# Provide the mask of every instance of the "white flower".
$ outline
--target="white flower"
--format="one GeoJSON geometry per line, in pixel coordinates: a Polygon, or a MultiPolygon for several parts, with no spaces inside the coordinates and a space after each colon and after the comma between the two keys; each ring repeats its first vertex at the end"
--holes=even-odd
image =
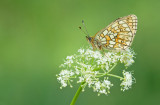
{"type": "Polygon", "coordinates": [[[87,55],[92,56],[94,52],[92,50],[88,49],[87,49],[85,53],[85,55],[87,55]]]}
{"type": "Polygon", "coordinates": [[[59,75],[56,76],[58,76],[57,80],[60,82],[62,87],[60,88],[65,87],[67,86],[67,82],[72,80],[69,79],[73,76],[74,76],[75,73],[70,70],[71,71],[67,70],[62,70],[59,75]]]}
{"type": "Polygon", "coordinates": [[[99,93],[104,94],[106,94],[106,90],[104,89],[102,90],[100,90],[99,93]]]}
{"type": "Polygon", "coordinates": [[[78,76],[80,72],[80,70],[79,72],[78,66],[74,66],[75,72],[78,76]]]}
{"type": "Polygon", "coordinates": [[[106,71],[108,71],[109,70],[109,66],[107,62],[105,67],[106,71]]]}
{"type": "Polygon", "coordinates": [[[74,78],[78,78],[76,82],[79,83],[84,83],[82,87],[83,87],[83,91],[86,86],[93,89],[93,91],[97,92],[99,96],[101,94],[106,94],[110,93],[110,89],[113,85],[111,82],[108,78],[110,76],[118,78],[120,78],[123,80],[121,84],[122,90],[127,90],[132,87],[133,81],[132,73],[123,71],[123,74],[124,78],[110,73],[117,63],[119,62],[123,64],[127,67],[133,64],[134,62],[134,52],[130,49],[125,50],[120,52],[110,51],[106,52],[94,51],[90,49],[82,49],[82,48],[78,50],[78,54],[70,55],[72,56],[67,56],[63,64],[60,65],[61,68],[63,68],[59,74],[57,75],[57,79],[61,86],[60,88],[70,85],[71,88],[72,86],[71,84],[74,78]]]}
{"type": "Polygon", "coordinates": [[[75,73],[74,72],[70,72],[70,76],[73,76],[75,73]]]}
{"type": "Polygon", "coordinates": [[[100,58],[101,64],[105,64],[107,61],[108,60],[106,56],[100,58]]]}
{"type": "Polygon", "coordinates": [[[109,90],[111,85],[112,86],[111,82],[107,80],[103,80],[105,81],[103,82],[106,86],[109,90]]]}
{"type": "Polygon", "coordinates": [[[95,59],[103,56],[101,54],[99,51],[95,51],[93,54],[93,56],[95,59]]]}
{"type": "Polygon", "coordinates": [[[110,62],[112,59],[112,53],[111,52],[107,52],[106,54],[105,52],[105,57],[106,57],[108,62],[110,62]]]}
{"type": "Polygon", "coordinates": [[[122,85],[122,91],[128,90],[130,87],[131,89],[131,87],[133,83],[133,79],[131,78],[133,78],[131,72],[129,72],[123,71],[123,73],[124,79],[120,85],[121,87],[122,85]]]}
{"type": "Polygon", "coordinates": [[[67,56],[64,64],[61,64],[62,67],[64,67],[64,65],[69,65],[67,66],[71,67],[71,65],[73,62],[74,56],[67,56]]]}
{"type": "Polygon", "coordinates": [[[99,85],[101,85],[100,82],[101,81],[99,81],[95,83],[95,91],[98,91],[99,90],[101,86],[99,85]]]}
{"type": "Polygon", "coordinates": [[[62,77],[60,77],[56,78],[60,81],[62,80],[62,77]]]}
{"type": "Polygon", "coordinates": [[[125,64],[126,67],[130,66],[133,62],[134,64],[134,60],[133,59],[135,54],[132,50],[128,49],[124,50],[126,51],[121,52],[120,61],[120,62],[125,64]]]}
{"type": "Polygon", "coordinates": [[[72,60],[73,56],[67,56],[66,59],[68,60],[72,60]]]}
{"type": "Polygon", "coordinates": [[[80,49],[77,51],[81,54],[83,54],[84,53],[84,49],[80,49]]]}
{"type": "Polygon", "coordinates": [[[61,80],[62,87],[66,87],[67,85],[67,83],[63,80],[61,80]]]}
{"type": "Polygon", "coordinates": [[[77,83],[85,81],[84,80],[84,78],[83,77],[79,77],[79,81],[77,81],[77,83]]]}
{"type": "Polygon", "coordinates": [[[94,91],[98,92],[98,95],[102,94],[106,94],[110,93],[110,87],[111,87],[114,85],[112,84],[111,83],[108,79],[103,79],[105,80],[101,82],[99,81],[95,82],[94,91]]]}

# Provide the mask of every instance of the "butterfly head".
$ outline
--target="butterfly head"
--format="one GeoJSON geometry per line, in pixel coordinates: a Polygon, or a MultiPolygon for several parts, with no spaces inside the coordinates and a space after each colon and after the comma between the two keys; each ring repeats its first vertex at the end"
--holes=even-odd
{"type": "Polygon", "coordinates": [[[96,49],[96,47],[94,43],[94,38],[89,36],[86,36],[87,41],[92,45],[93,49],[96,49]]]}
{"type": "Polygon", "coordinates": [[[92,37],[88,36],[86,36],[87,41],[91,43],[92,39],[92,37]]]}

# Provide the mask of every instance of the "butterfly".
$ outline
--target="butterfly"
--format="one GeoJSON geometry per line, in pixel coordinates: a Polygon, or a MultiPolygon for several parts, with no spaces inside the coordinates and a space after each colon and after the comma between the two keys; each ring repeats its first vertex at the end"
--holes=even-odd
{"type": "Polygon", "coordinates": [[[105,49],[114,50],[124,50],[130,47],[132,43],[137,30],[137,16],[132,14],[133,15],[130,15],[123,17],[117,19],[106,27],[98,32],[93,36],[91,36],[87,35],[86,38],[91,45],[92,45],[93,49],[97,49],[101,50],[105,49]]]}

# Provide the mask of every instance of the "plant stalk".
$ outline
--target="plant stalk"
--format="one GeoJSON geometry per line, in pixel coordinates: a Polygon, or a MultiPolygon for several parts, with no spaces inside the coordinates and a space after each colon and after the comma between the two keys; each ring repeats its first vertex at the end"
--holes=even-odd
{"type": "Polygon", "coordinates": [[[79,95],[82,90],[82,85],[86,82],[82,82],[77,91],[75,95],[72,100],[70,105],[75,105],[75,103],[79,95]]]}

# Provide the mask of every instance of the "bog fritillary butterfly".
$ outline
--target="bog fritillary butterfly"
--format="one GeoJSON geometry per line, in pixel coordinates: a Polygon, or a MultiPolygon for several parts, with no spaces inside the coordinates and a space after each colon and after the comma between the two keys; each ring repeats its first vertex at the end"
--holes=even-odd
{"type": "Polygon", "coordinates": [[[102,50],[102,49],[119,50],[124,50],[129,47],[130,47],[133,41],[135,34],[137,30],[137,16],[135,15],[127,15],[129,16],[122,17],[117,19],[109,25],[95,34],[94,36],[90,37],[89,35],[85,37],[87,38],[87,39],[91,44],[93,48],[94,49],[98,49],[102,50]]]}

